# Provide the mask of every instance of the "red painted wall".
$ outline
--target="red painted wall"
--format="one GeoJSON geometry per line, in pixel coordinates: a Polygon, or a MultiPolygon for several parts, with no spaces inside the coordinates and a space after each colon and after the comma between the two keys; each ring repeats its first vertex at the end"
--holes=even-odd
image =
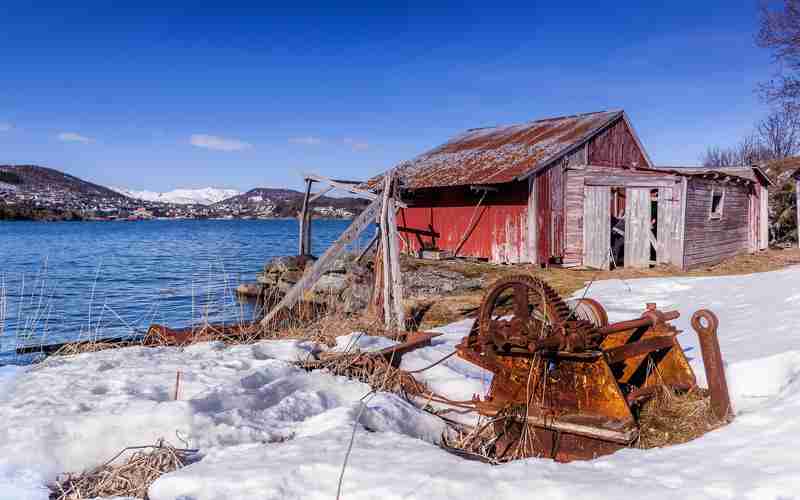
{"type": "Polygon", "coordinates": [[[528,186],[526,181],[495,186],[500,191],[488,193],[476,211],[476,207],[483,193],[475,193],[464,187],[441,188],[415,191],[412,198],[408,199],[409,208],[400,210],[397,217],[399,226],[432,231],[439,233],[438,239],[401,232],[401,248],[406,249],[406,242],[412,251],[419,250],[421,242],[445,250],[456,252],[460,256],[470,256],[489,259],[494,262],[528,262],[527,242],[528,186]],[[459,249],[459,245],[466,233],[466,239],[459,249]]]}

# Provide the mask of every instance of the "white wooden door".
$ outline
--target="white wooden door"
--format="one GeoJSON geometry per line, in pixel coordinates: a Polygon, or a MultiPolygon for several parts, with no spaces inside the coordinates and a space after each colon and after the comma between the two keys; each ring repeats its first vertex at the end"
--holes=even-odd
{"type": "Polygon", "coordinates": [[[584,234],[584,266],[600,269],[610,269],[610,235],[611,231],[610,218],[610,212],[611,192],[609,187],[593,186],[586,186],[584,193],[584,218],[583,222],[584,234]]]}
{"type": "Polygon", "coordinates": [[[650,188],[627,188],[626,193],[626,223],[624,249],[625,247],[624,263],[625,267],[638,268],[648,268],[650,263],[651,234],[651,225],[650,188]]]}

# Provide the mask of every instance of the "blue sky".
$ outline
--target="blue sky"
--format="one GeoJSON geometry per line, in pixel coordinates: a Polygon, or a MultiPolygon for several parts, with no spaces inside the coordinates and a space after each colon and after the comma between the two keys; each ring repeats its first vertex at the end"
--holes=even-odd
{"type": "Polygon", "coordinates": [[[31,163],[54,167],[102,184],[154,190],[211,186],[247,189],[258,186],[301,186],[301,171],[313,171],[342,178],[363,179],[442,142],[465,129],[605,109],[625,108],[655,163],[675,165],[696,164],[707,144],[732,145],[767,111],[752,89],[774,72],[768,53],[756,47],[757,0],[643,2],[618,0],[613,7],[597,1],[450,4],[425,2],[379,6],[377,2],[256,6],[229,0],[215,7],[201,3],[137,2],[122,8],[119,2],[90,2],[0,6],[0,163],[31,163]]]}

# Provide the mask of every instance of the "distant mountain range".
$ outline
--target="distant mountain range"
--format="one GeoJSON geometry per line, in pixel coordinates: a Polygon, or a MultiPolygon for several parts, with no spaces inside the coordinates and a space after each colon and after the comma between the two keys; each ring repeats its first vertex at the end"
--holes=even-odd
{"type": "Polygon", "coordinates": [[[233,189],[225,189],[209,187],[198,189],[176,189],[168,192],[138,191],[115,187],[111,187],[112,190],[134,199],[156,202],[186,205],[196,204],[203,205],[210,205],[241,194],[240,191],[233,189]]]}
{"type": "MultiPolygon", "coordinates": [[[[294,217],[299,213],[304,196],[302,192],[288,189],[270,188],[256,188],[243,193],[228,189],[209,188],[193,190],[179,189],[165,193],[108,188],[53,169],[32,165],[0,165],[0,219],[44,219],[51,220],[91,218],[99,219],[118,218],[148,218],[152,217],[175,218],[261,218],[294,217]]],[[[361,212],[367,203],[364,199],[321,197],[313,203],[313,209],[320,218],[350,218],[361,212]]]]}
{"type": "MultiPolygon", "coordinates": [[[[265,217],[291,217],[299,213],[302,207],[304,193],[295,190],[276,188],[256,188],[213,204],[211,208],[232,213],[249,213],[265,217]]],[[[314,201],[313,210],[322,217],[348,218],[360,213],[368,203],[363,199],[346,197],[338,198],[323,196],[314,201]]]]}

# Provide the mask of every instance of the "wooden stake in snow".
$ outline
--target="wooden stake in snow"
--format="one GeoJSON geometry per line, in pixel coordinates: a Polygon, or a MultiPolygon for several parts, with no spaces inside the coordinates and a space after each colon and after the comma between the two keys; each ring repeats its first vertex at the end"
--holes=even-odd
{"type": "Polygon", "coordinates": [[[174,396],[174,400],[178,401],[179,397],[179,391],[180,385],[181,371],[177,369],[176,376],[175,389],[174,396]]]}

